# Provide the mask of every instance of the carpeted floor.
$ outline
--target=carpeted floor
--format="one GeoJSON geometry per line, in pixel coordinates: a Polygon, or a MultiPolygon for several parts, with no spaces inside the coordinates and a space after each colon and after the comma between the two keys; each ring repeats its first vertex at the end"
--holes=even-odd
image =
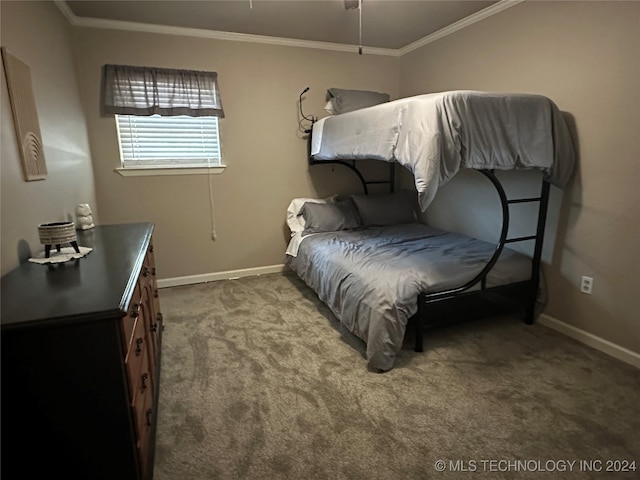
{"type": "Polygon", "coordinates": [[[160,290],[160,298],[165,320],[155,472],[155,480],[278,479],[421,480],[433,478],[550,479],[640,478],[640,371],[540,325],[527,326],[515,318],[502,317],[428,331],[425,337],[425,353],[413,353],[410,333],[394,369],[381,375],[367,371],[363,343],[341,328],[334,316],[298,278],[290,274],[276,274],[160,290]],[[612,473],[605,470],[631,467],[635,460],[636,472],[612,473]]]}

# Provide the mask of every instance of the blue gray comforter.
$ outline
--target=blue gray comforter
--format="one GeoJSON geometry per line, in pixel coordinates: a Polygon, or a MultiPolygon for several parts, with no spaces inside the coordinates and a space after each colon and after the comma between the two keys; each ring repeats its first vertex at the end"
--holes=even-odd
{"type": "MultiPolygon", "coordinates": [[[[328,306],[341,323],[350,331],[366,342],[366,355],[370,369],[388,370],[393,367],[396,356],[402,345],[408,319],[417,312],[417,299],[420,292],[433,292],[461,285],[470,280],[481,270],[494,252],[495,245],[458,234],[443,231],[418,223],[381,227],[371,227],[346,231],[315,234],[305,237],[299,248],[297,257],[287,256],[287,264],[328,306]]],[[[489,275],[487,285],[491,286],[525,280],[530,277],[531,262],[529,258],[506,248],[489,275]]]]}

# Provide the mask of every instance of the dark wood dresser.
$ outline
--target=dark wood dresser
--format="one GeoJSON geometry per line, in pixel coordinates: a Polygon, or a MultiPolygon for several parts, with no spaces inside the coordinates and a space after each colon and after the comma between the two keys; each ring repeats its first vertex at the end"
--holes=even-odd
{"type": "Polygon", "coordinates": [[[100,226],[78,234],[78,245],[94,248],[87,256],[70,262],[48,266],[26,262],[1,279],[1,467],[2,480],[50,478],[93,480],[147,480],[152,478],[159,383],[162,324],[156,281],[152,238],[154,224],[138,223],[100,226]]]}

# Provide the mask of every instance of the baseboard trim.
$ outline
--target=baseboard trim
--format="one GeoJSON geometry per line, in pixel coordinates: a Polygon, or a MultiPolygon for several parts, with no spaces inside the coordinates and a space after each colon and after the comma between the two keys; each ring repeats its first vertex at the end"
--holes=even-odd
{"type": "Polygon", "coordinates": [[[162,279],[158,279],[158,288],[164,288],[189,285],[209,282],[223,280],[235,279],[243,277],[283,272],[286,269],[284,264],[268,266],[218,272],[196,275],[177,277],[162,279]]]}
{"type": "Polygon", "coordinates": [[[561,321],[549,315],[543,313],[537,319],[537,323],[544,325],[568,336],[578,341],[603,352],[615,358],[640,369],[640,354],[578,328],[561,321]]]}

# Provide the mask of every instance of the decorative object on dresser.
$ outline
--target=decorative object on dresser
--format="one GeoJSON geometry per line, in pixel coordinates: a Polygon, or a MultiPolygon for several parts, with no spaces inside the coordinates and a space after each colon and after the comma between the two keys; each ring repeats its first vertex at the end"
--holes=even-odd
{"type": "Polygon", "coordinates": [[[87,230],[95,227],[91,208],[90,208],[89,204],[78,204],[75,209],[76,221],[76,229],[81,230],[87,230]]]}
{"type": "Polygon", "coordinates": [[[78,240],[95,251],[71,268],[44,269],[27,261],[1,279],[2,405],[2,478],[52,478],[106,480],[148,480],[152,479],[159,384],[162,320],[157,289],[152,237],[154,226],[150,223],[99,226],[87,232],[78,232],[78,240]],[[37,452],[37,461],[23,461],[25,451],[37,452]]]}
{"type": "Polygon", "coordinates": [[[69,243],[77,253],[81,253],[78,247],[74,223],[72,222],[54,222],[50,223],[39,224],[38,228],[40,243],[45,246],[45,258],[49,257],[52,245],[55,245],[58,252],[61,252],[61,244],[69,243]]]}

